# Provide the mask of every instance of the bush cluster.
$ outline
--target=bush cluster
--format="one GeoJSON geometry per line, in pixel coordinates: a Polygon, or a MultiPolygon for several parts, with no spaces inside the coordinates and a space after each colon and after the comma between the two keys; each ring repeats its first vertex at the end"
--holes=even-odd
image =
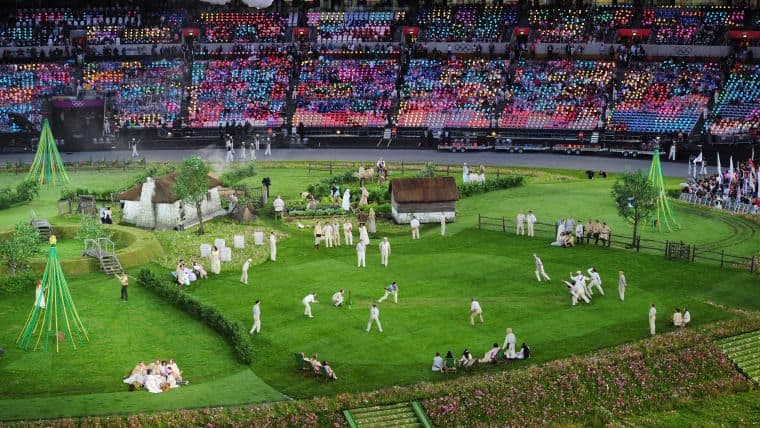
{"type": "Polygon", "coordinates": [[[524,176],[512,175],[507,175],[496,178],[487,178],[484,183],[475,183],[471,182],[459,184],[458,187],[459,193],[461,198],[472,196],[476,194],[522,186],[525,182],[524,176]]]}
{"type": "Polygon", "coordinates": [[[232,187],[238,184],[242,180],[246,178],[256,176],[256,168],[254,162],[248,162],[244,166],[231,169],[220,175],[220,179],[225,187],[232,187]]]}
{"type": "Polygon", "coordinates": [[[0,209],[8,208],[16,204],[31,201],[39,195],[39,186],[35,181],[29,180],[25,180],[17,185],[15,189],[10,187],[4,188],[0,188],[0,209]]]}
{"type": "Polygon", "coordinates": [[[246,330],[240,323],[227,317],[215,307],[202,302],[195,297],[179,289],[175,283],[169,279],[168,273],[166,279],[162,279],[150,269],[142,268],[139,274],[139,283],[159,296],[196,319],[200,320],[213,329],[218,333],[229,340],[242,363],[249,364],[253,361],[253,349],[246,330]]]}

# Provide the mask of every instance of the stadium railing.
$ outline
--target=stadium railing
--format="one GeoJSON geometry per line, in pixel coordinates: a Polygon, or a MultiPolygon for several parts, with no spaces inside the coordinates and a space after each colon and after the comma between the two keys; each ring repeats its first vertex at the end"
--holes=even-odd
{"type": "Polygon", "coordinates": [[[725,212],[732,213],[752,215],[760,215],[760,207],[735,201],[736,200],[726,200],[720,201],[720,205],[715,199],[705,197],[701,197],[695,194],[689,193],[682,193],[679,199],[683,202],[701,206],[716,208],[725,212]]]}

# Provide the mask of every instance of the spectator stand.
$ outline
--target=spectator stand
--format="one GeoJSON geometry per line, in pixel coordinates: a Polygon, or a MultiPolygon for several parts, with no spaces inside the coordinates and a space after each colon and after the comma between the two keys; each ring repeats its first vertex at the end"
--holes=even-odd
{"type": "Polygon", "coordinates": [[[42,64],[34,63],[32,64],[6,64],[0,65],[0,133],[19,133],[24,131],[39,132],[43,117],[43,109],[47,98],[58,95],[63,95],[67,89],[71,89],[73,70],[69,64],[46,63],[42,64]]]}
{"type": "Polygon", "coordinates": [[[655,44],[690,45],[713,45],[725,43],[726,31],[744,26],[745,10],[725,6],[709,7],[670,7],[647,8],[643,11],[642,28],[653,28],[651,42],[655,44]]]}
{"type": "Polygon", "coordinates": [[[418,13],[418,23],[422,30],[421,39],[425,41],[444,42],[499,42],[504,41],[508,29],[517,25],[519,21],[518,10],[516,5],[503,6],[499,5],[462,5],[451,7],[437,6],[421,9],[418,13]]]}
{"type": "Polygon", "coordinates": [[[732,71],[727,82],[721,90],[716,104],[713,109],[708,127],[709,134],[721,138],[730,137],[751,136],[760,126],[760,65],[737,64],[732,71]]]}
{"type": "Polygon", "coordinates": [[[312,30],[313,39],[319,44],[327,43],[350,44],[366,42],[392,42],[397,25],[406,19],[404,11],[347,11],[345,12],[308,12],[307,17],[307,24],[312,30]]]}

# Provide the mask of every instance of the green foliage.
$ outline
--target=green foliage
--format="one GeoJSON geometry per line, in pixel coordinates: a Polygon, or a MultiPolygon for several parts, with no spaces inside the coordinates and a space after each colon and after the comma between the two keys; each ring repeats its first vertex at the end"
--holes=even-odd
{"type": "Polygon", "coordinates": [[[38,230],[26,222],[23,221],[16,224],[14,231],[10,238],[0,241],[0,258],[4,261],[12,276],[29,269],[30,259],[37,253],[40,239],[38,230]]]}
{"type": "Polygon", "coordinates": [[[436,166],[434,163],[430,162],[426,162],[422,169],[419,170],[415,175],[420,178],[430,178],[435,176],[436,174],[436,166]]]}
{"type": "Polygon", "coordinates": [[[8,187],[0,189],[0,209],[7,208],[20,203],[32,201],[39,196],[39,186],[35,181],[29,180],[25,180],[18,184],[15,189],[8,187]]]}
{"type": "Polygon", "coordinates": [[[630,222],[634,224],[633,235],[635,241],[637,234],[637,228],[640,223],[650,218],[656,209],[657,203],[658,190],[653,186],[648,177],[643,171],[639,170],[635,172],[627,172],[621,173],[616,181],[613,185],[611,192],[618,214],[622,217],[630,222]]]}
{"type": "Polygon", "coordinates": [[[82,215],[80,218],[80,223],[75,239],[83,243],[87,239],[96,239],[103,237],[111,239],[112,233],[105,228],[98,217],[86,215],[82,215]]]}
{"type": "Polygon", "coordinates": [[[251,162],[247,162],[244,166],[230,169],[221,175],[220,179],[225,187],[231,187],[237,184],[242,180],[246,178],[256,176],[256,170],[255,163],[251,162]]]}
{"type": "Polygon", "coordinates": [[[331,189],[333,185],[337,185],[341,187],[341,191],[345,191],[345,184],[353,184],[358,187],[359,180],[353,176],[354,172],[348,171],[341,174],[328,177],[308,186],[307,191],[316,197],[330,196],[331,189]]]}
{"type": "Polygon", "coordinates": [[[168,278],[162,281],[153,271],[143,268],[139,274],[139,283],[190,316],[203,322],[222,336],[229,340],[240,360],[247,365],[253,361],[253,349],[246,330],[241,324],[227,317],[215,307],[202,302],[196,297],[182,291],[172,282],[168,278]]]}
{"type": "Polygon", "coordinates": [[[523,176],[513,175],[507,175],[496,178],[487,178],[484,183],[475,183],[471,182],[458,184],[459,193],[461,198],[472,196],[476,194],[522,186],[525,182],[525,178],[523,176]]]}
{"type": "Polygon", "coordinates": [[[193,156],[184,160],[180,166],[177,176],[173,191],[178,198],[187,202],[195,205],[199,220],[199,235],[204,233],[203,223],[201,213],[201,205],[208,192],[208,175],[211,169],[206,162],[201,158],[197,156],[193,156]]]}
{"type": "Polygon", "coordinates": [[[31,271],[27,270],[26,271],[20,272],[15,275],[4,275],[0,276],[0,295],[5,294],[10,294],[19,292],[32,290],[34,287],[36,277],[31,271]]]}
{"type": "Polygon", "coordinates": [[[299,209],[292,210],[288,210],[288,214],[291,216],[331,216],[342,215],[346,213],[342,208],[338,207],[323,207],[315,210],[299,209]]]}
{"type": "Polygon", "coordinates": [[[370,209],[374,209],[374,210],[377,215],[381,215],[387,217],[391,217],[392,208],[390,203],[376,203],[374,202],[367,205],[360,207],[360,211],[369,212],[370,209]]]}

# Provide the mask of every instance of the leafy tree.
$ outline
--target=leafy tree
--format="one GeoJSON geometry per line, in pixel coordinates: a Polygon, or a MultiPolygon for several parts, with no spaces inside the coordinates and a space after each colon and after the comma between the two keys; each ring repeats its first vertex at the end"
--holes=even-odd
{"type": "Polygon", "coordinates": [[[614,184],[611,192],[615,202],[618,214],[633,224],[633,241],[634,245],[638,236],[638,225],[652,216],[653,213],[657,206],[657,201],[658,191],[649,180],[646,174],[643,171],[639,170],[635,172],[625,172],[620,175],[614,184]]]}
{"type": "Polygon", "coordinates": [[[87,215],[82,215],[80,219],[80,225],[75,238],[79,241],[84,242],[85,239],[96,239],[103,237],[111,239],[112,234],[110,231],[106,230],[98,217],[87,215]]]}
{"type": "Polygon", "coordinates": [[[40,239],[39,231],[26,222],[23,221],[16,224],[14,231],[9,238],[0,241],[0,256],[5,262],[11,274],[14,275],[26,271],[29,267],[29,262],[38,250],[40,239]]]}
{"type": "Polygon", "coordinates": [[[17,185],[16,190],[16,197],[17,201],[22,202],[32,201],[34,199],[39,196],[39,186],[37,182],[32,180],[25,180],[17,185]]]}
{"type": "Polygon", "coordinates": [[[204,233],[202,217],[202,204],[208,192],[208,175],[211,169],[206,162],[201,158],[197,156],[193,156],[184,160],[179,168],[175,185],[173,190],[176,196],[187,203],[195,205],[199,222],[199,235],[204,233]]]}
{"type": "Polygon", "coordinates": [[[416,176],[420,178],[428,178],[435,177],[436,173],[436,166],[434,163],[430,162],[426,162],[423,168],[417,172],[416,176]]]}

